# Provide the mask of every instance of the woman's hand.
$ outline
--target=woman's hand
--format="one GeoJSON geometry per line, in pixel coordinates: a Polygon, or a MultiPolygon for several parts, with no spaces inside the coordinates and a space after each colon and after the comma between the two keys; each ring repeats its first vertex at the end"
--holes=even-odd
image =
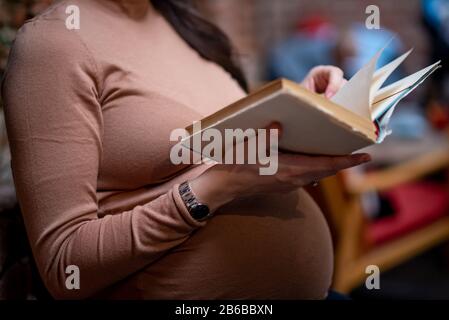
{"type": "Polygon", "coordinates": [[[327,98],[331,98],[347,81],[343,76],[343,72],[340,68],[333,66],[318,66],[311,69],[305,79],[300,83],[309,90],[318,93],[324,93],[327,98]]]}
{"type": "MultiPolygon", "coordinates": [[[[280,152],[278,155],[278,171],[273,175],[260,175],[260,165],[256,164],[218,164],[209,169],[195,179],[189,182],[192,190],[199,200],[201,202],[209,206],[212,212],[221,206],[235,199],[259,194],[274,193],[285,193],[294,190],[335,174],[339,171],[345,169],[362,164],[371,160],[369,154],[359,154],[344,156],[311,156],[305,155],[284,153],[280,152]]],[[[273,124],[268,129],[279,128],[279,125],[273,124]]]]}
{"type": "Polygon", "coordinates": [[[370,156],[366,154],[360,154],[345,156],[332,157],[299,155],[291,154],[279,154],[279,165],[278,172],[274,175],[260,175],[258,165],[227,165],[217,164],[195,179],[190,182],[191,188],[200,201],[208,205],[212,212],[219,207],[235,199],[259,194],[270,193],[285,193],[307,185],[313,182],[335,174],[339,171],[345,169],[361,164],[370,160],[370,156]]]}

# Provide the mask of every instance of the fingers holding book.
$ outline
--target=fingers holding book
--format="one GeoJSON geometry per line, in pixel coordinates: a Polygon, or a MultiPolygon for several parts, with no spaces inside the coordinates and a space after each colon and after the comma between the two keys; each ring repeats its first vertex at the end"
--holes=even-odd
{"type": "MultiPolygon", "coordinates": [[[[278,151],[276,161],[276,169],[272,174],[262,175],[259,169],[265,165],[260,162],[253,164],[245,163],[223,164],[216,164],[194,180],[190,181],[191,188],[201,202],[207,204],[212,211],[235,199],[248,197],[248,196],[271,193],[282,193],[289,192],[333,175],[342,170],[370,161],[370,156],[366,153],[342,156],[320,156],[289,153],[278,151]]],[[[276,129],[282,135],[282,127],[277,123],[272,123],[265,129],[276,129]]],[[[263,147],[270,145],[272,141],[268,141],[263,147]]]]}
{"type": "Polygon", "coordinates": [[[311,69],[301,84],[309,90],[316,93],[324,93],[327,98],[331,98],[347,81],[344,77],[343,71],[339,68],[334,66],[322,65],[324,66],[318,66],[311,69]]]}

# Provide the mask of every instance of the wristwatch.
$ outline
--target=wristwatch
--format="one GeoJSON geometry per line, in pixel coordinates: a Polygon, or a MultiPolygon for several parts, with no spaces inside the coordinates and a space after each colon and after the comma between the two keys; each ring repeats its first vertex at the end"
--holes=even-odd
{"type": "Polygon", "coordinates": [[[211,213],[208,206],[199,202],[192,191],[187,181],[180,184],[179,188],[179,192],[182,199],[188,211],[193,218],[198,221],[203,221],[207,219],[211,216],[211,213]]]}

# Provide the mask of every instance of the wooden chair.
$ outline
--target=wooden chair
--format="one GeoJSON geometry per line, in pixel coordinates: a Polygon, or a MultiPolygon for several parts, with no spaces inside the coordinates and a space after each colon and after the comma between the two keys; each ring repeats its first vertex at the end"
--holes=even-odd
{"type": "Polygon", "coordinates": [[[433,150],[383,169],[367,173],[355,173],[349,170],[322,181],[319,189],[315,191],[315,197],[323,209],[331,228],[334,240],[335,258],[335,267],[333,289],[345,293],[364,283],[367,276],[365,270],[368,265],[377,265],[382,272],[396,266],[434,246],[449,239],[449,216],[444,217],[419,229],[379,246],[371,247],[364,241],[363,233],[367,225],[367,221],[361,202],[361,197],[364,193],[372,191],[384,191],[401,184],[417,180],[429,174],[449,168],[449,144],[437,147],[433,150]]]}

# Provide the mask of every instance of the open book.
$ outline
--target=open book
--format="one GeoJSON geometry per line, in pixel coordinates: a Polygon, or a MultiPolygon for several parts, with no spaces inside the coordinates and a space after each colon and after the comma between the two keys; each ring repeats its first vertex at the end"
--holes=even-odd
{"type": "Polygon", "coordinates": [[[385,81],[406,58],[410,54],[411,50],[376,71],[376,66],[378,59],[382,53],[383,48],[363,67],[329,100],[321,95],[316,94],[289,80],[281,79],[271,82],[255,92],[201,120],[199,126],[192,125],[186,128],[189,135],[180,142],[183,146],[200,153],[205,145],[201,136],[211,128],[219,130],[224,135],[225,129],[260,129],[275,121],[282,123],[283,130],[279,145],[279,149],[301,153],[327,155],[345,155],[372,144],[379,143],[390,133],[388,125],[396,104],[423,82],[430,74],[440,67],[440,61],[425,68],[392,84],[382,87],[385,81]],[[202,143],[192,143],[196,139],[202,143]]]}

